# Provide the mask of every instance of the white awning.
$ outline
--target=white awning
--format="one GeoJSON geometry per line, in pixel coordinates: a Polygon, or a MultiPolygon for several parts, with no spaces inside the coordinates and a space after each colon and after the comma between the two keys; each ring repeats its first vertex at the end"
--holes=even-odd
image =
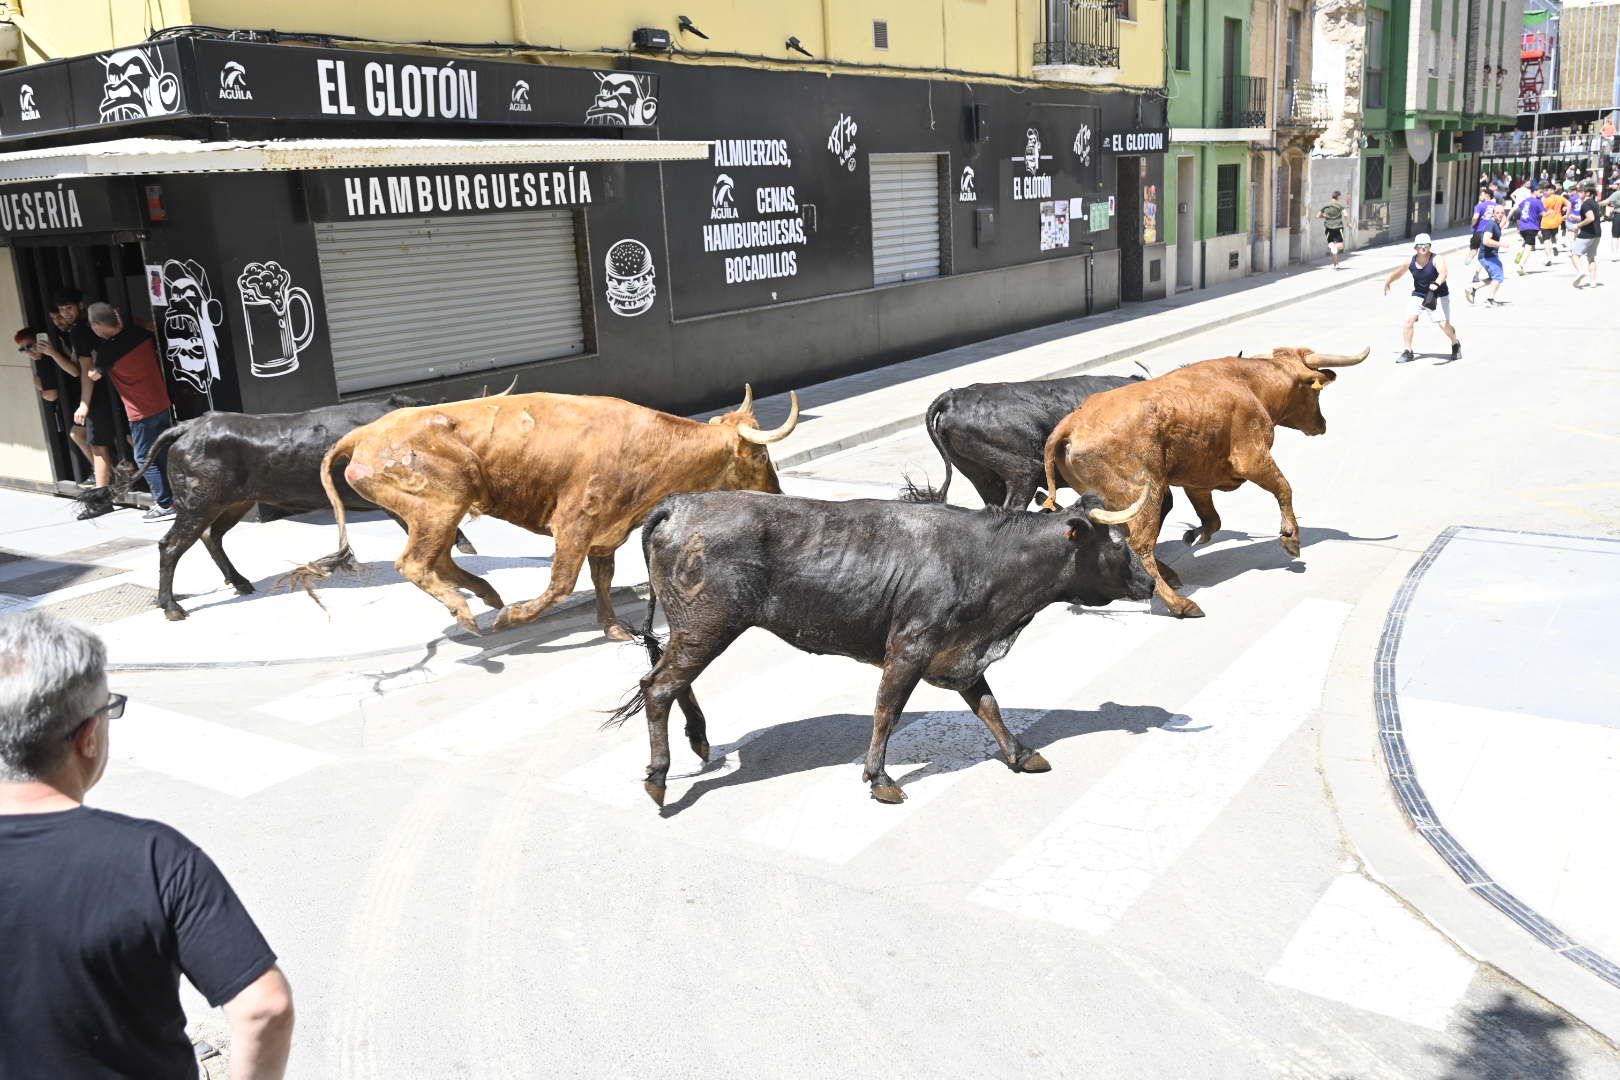
{"type": "Polygon", "coordinates": [[[509,165],[608,162],[650,162],[702,160],[709,156],[711,143],[703,141],[576,139],[311,139],[244,141],[129,139],[0,154],[0,183],[140,175],[284,171],[456,165],[509,165]]]}

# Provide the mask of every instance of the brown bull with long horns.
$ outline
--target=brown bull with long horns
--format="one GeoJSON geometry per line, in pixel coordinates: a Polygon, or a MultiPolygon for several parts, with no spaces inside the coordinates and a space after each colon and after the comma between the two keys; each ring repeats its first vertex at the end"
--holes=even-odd
{"type": "Polygon", "coordinates": [[[294,572],[303,581],[355,566],[347,538],[343,505],[334,484],[334,465],[349,460],[342,477],[366,498],[403,519],[410,537],[395,565],[402,575],[445,605],[463,628],[480,632],[460,589],[468,589],[499,613],[496,629],[527,623],[570,594],[588,557],[599,620],[607,636],[624,641],[631,636],[614,612],[610,594],[616,550],[662,498],[674,493],[731,489],[781,493],[767,447],[792,433],[800,416],[796,393],[786,422],[771,431],[757,428],[750,387],[738,409],[704,424],[613,398],[542,393],[500,395],[442,405],[400,409],[341,438],[325,456],[321,476],[339,526],[340,550],[294,572]],[[548,589],[537,598],[507,608],[488,582],[455,564],[449,550],[460,522],[468,514],[493,516],[556,539],[548,589]]]}
{"type": "MultiPolygon", "coordinates": [[[[1192,364],[1158,377],[1094,395],[1058,424],[1045,446],[1046,488],[1053,493],[1064,484],[1078,491],[1096,491],[1108,506],[1126,506],[1147,485],[1147,508],[1130,523],[1130,543],[1156,581],[1156,593],[1176,617],[1202,617],[1198,604],[1171,591],[1180,581],[1171,569],[1157,565],[1153,550],[1162,524],[1161,501],[1170,486],[1183,487],[1199,517],[1201,526],[1184,533],[1184,541],[1197,547],[1209,542],[1221,525],[1211,493],[1234,490],[1247,481],[1255,482],[1276,497],[1282,514],[1280,542],[1289,556],[1300,556],[1299,538],[1290,485],[1270,454],[1277,425],[1319,436],[1327,430],[1318,395],[1337,376],[1332,368],[1362,363],[1370,349],[1353,356],[1335,356],[1301,348],[1279,348],[1266,355],[1219,358],[1192,364]]],[[[1044,505],[1056,509],[1051,494],[1044,505]]]]}

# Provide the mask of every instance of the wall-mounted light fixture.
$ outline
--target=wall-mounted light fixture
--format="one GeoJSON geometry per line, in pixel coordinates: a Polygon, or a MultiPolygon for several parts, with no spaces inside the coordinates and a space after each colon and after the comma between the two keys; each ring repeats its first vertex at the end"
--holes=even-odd
{"type": "Polygon", "coordinates": [[[678,29],[683,32],[689,33],[701,39],[708,40],[708,36],[698,29],[689,17],[685,15],[678,15],[678,29]]]}
{"type": "Polygon", "coordinates": [[[799,39],[795,36],[790,36],[785,43],[786,49],[800,53],[805,56],[813,58],[813,54],[803,47],[799,39]]]}

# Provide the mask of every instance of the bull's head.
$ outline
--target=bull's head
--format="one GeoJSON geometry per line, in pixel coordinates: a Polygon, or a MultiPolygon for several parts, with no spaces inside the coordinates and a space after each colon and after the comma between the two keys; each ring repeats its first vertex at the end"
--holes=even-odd
{"type": "Polygon", "coordinates": [[[1306,348],[1277,348],[1266,354],[1259,354],[1253,358],[1270,360],[1282,369],[1292,384],[1287,400],[1276,420],[1279,425],[1294,428],[1312,436],[1324,434],[1328,425],[1320,407],[1320,392],[1337,378],[1333,368],[1351,366],[1361,363],[1371,353],[1369,347],[1356,355],[1338,355],[1322,353],[1306,348]]]}
{"type": "Polygon", "coordinates": [[[1074,580],[1064,591],[1064,599],[1084,605],[1101,606],[1117,599],[1147,599],[1153,595],[1155,582],[1128,542],[1128,525],[1146,507],[1152,486],[1144,483],[1140,495],[1131,506],[1119,511],[1108,511],[1095,493],[1085,493],[1072,509],[1084,511],[1084,516],[1071,516],[1065,520],[1064,537],[1074,549],[1074,580]]]}
{"type": "Polygon", "coordinates": [[[786,438],[796,428],[800,413],[796,391],[790,394],[790,413],[786,421],[776,429],[762,430],[755,426],[751,385],[745,385],[745,397],[737,409],[709,420],[710,425],[733,429],[735,441],[731,461],[723,487],[736,490],[752,490],[781,495],[781,487],[767,448],[771,444],[786,438]]]}

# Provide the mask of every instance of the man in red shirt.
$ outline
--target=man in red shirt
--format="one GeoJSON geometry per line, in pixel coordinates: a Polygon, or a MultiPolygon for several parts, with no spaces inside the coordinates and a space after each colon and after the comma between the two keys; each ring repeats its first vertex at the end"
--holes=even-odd
{"type": "Polygon", "coordinates": [[[95,303],[88,310],[89,326],[98,339],[94,362],[87,375],[93,382],[108,377],[119,392],[128,418],[137,462],[146,465],[145,474],[155,503],[142,520],[159,521],[175,516],[163,471],[164,455],[152,461],[151,448],[161,432],[170,425],[172,405],[158,360],[153,333],[138,326],[126,326],[119,312],[111,304],[95,303]]]}

